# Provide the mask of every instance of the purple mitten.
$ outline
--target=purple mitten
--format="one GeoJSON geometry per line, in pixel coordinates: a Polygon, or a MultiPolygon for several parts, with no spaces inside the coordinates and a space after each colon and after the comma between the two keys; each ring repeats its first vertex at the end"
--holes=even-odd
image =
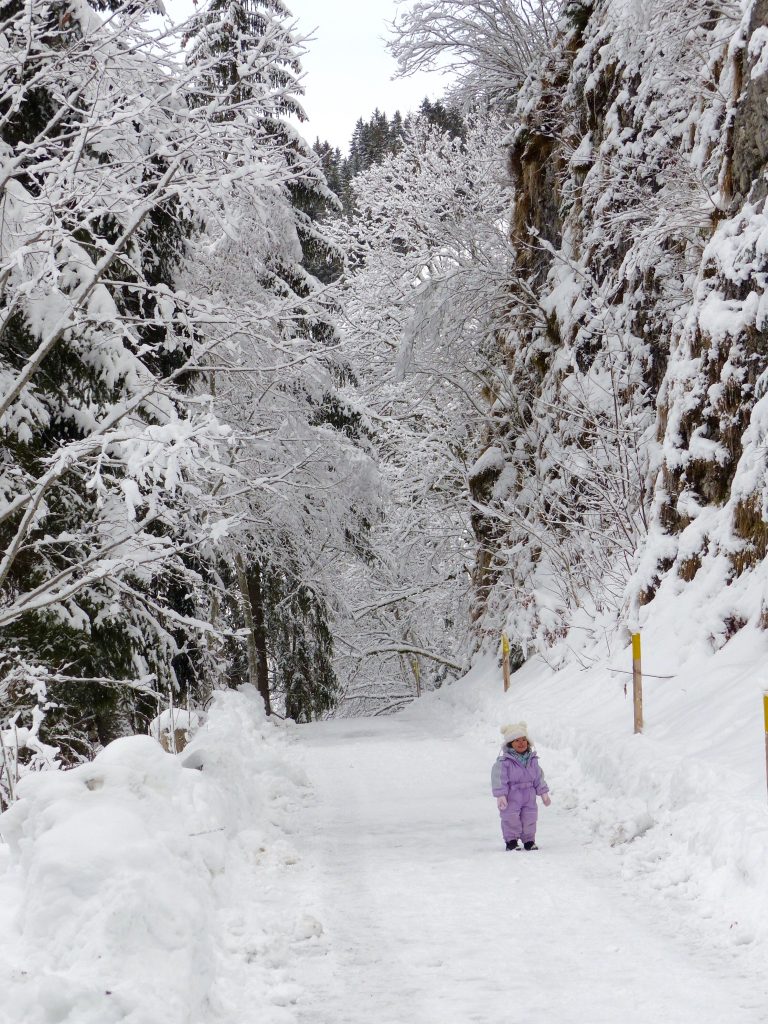
{"type": "Polygon", "coordinates": [[[551,800],[549,793],[545,793],[541,795],[541,797],[544,806],[550,806],[551,800]]]}
{"type": "Polygon", "coordinates": [[[502,795],[497,798],[497,805],[500,811],[502,811],[506,809],[508,805],[507,796],[502,795]]]}

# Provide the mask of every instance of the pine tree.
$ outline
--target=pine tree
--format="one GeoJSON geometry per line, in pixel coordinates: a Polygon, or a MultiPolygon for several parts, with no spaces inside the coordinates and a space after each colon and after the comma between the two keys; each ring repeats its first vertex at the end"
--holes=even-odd
{"type": "MultiPolygon", "coordinates": [[[[427,96],[422,102],[416,116],[424,122],[433,126],[440,132],[451,138],[459,138],[463,141],[466,137],[466,125],[464,117],[457,107],[445,104],[441,101],[430,101],[427,96]]],[[[414,116],[410,116],[406,121],[406,128],[414,124],[414,116]]]]}
{"type": "Polygon", "coordinates": [[[388,151],[396,155],[401,149],[403,145],[406,131],[404,121],[398,109],[393,116],[390,125],[388,144],[388,151]]]}

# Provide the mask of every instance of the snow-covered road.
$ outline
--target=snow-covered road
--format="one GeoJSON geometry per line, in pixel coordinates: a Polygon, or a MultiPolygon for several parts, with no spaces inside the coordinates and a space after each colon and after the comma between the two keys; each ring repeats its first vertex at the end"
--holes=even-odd
{"type": "Polygon", "coordinates": [[[312,793],[292,838],[302,857],[294,897],[305,900],[324,926],[323,951],[303,957],[295,977],[303,991],[295,1010],[305,1024],[562,1024],[720,1024],[766,1024],[765,988],[736,952],[724,956],[703,945],[687,927],[685,908],[659,913],[623,883],[611,852],[583,834],[577,820],[557,804],[557,778],[544,748],[540,756],[554,793],[554,806],[540,811],[537,853],[506,853],[501,842],[484,750],[456,734],[448,722],[407,715],[394,718],[328,722],[298,728],[294,738],[312,784],[312,793]]]}

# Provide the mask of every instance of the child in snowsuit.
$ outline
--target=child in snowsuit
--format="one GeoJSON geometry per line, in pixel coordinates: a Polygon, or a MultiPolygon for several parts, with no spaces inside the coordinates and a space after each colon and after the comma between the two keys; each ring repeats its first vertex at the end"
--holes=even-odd
{"type": "Polygon", "coordinates": [[[502,834],[508,851],[521,849],[518,841],[522,839],[524,850],[536,850],[535,837],[538,811],[536,797],[540,795],[545,806],[549,806],[551,802],[548,787],[541,769],[525,722],[502,726],[503,743],[501,752],[492,769],[492,791],[500,811],[502,834]]]}

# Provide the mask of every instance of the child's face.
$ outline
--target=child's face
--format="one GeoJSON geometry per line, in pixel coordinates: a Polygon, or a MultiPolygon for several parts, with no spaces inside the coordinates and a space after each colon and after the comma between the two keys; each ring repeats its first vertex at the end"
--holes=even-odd
{"type": "Polygon", "coordinates": [[[524,753],[528,748],[528,741],[526,737],[519,737],[511,742],[512,748],[518,753],[524,753]]]}

